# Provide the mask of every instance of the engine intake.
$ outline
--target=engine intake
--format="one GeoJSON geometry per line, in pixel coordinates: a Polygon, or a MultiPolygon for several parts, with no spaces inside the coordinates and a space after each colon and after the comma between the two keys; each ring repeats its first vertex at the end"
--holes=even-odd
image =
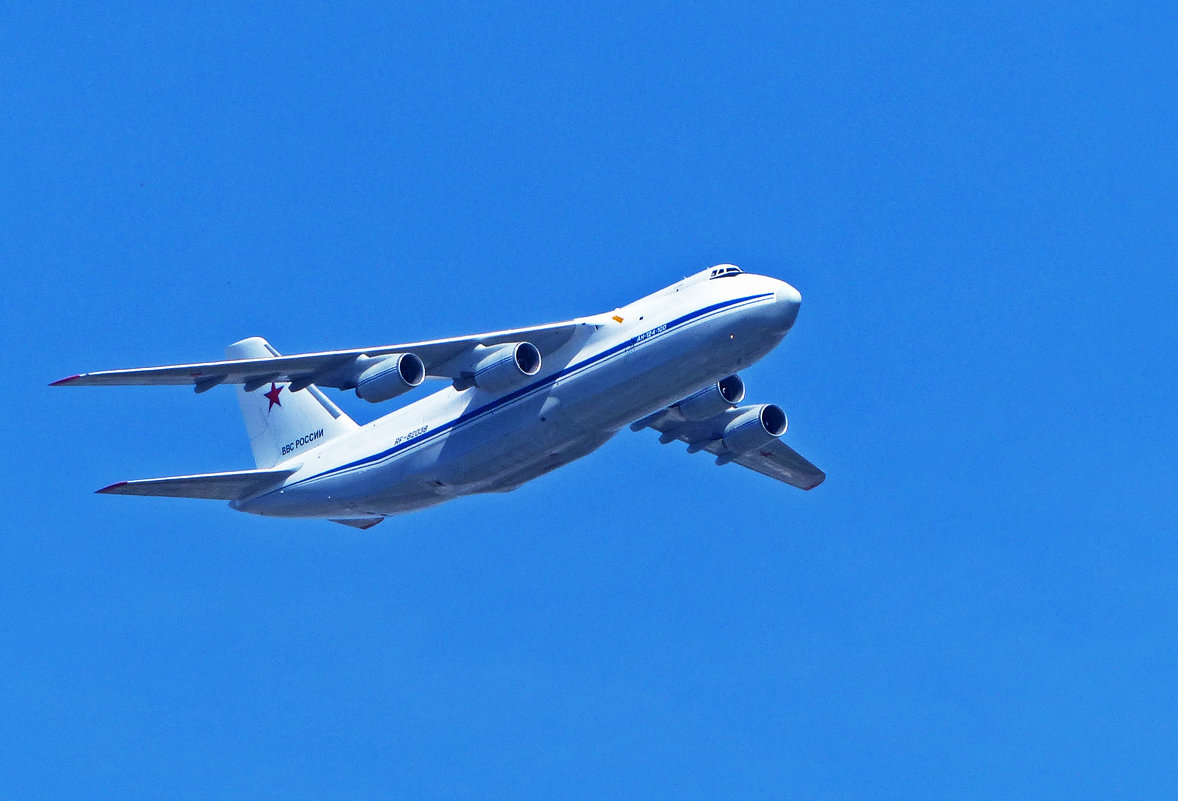
{"type": "Polygon", "coordinates": [[[526,342],[507,343],[487,348],[484,354],[475,365],[468,383],[490,392],[500,392],[516,386],[525,379],[538,373],[542,364],[542,358],[538,349],[532,343],[526,342]]]}
{"type": "Polygon", "coordinates": [[[699,421],[708,419],[724,412],[741,401],[745,395],[745,386],[739,375],[731,375],[678,402],[675,406],[685,419],[691,421],[699,421]]]}
{"type": "Polygon", "coordinates": [[[749,407],[725,426],[722,437],[725,447],[735,453],[744,453],[760,447],[779,437],[786,431],[788,423],[785,412],[778,406],[771,403],[758,406],[749,407]]]}
{"type": "Polygon", "coordinates": [[[426,369],[421,359],[413,353],[404,353],[381,358],[368,365],[357,379],[355,390],[357,396],[371,403],[379,403],[398,396],[420,385],[425,377],[426,369]]]}

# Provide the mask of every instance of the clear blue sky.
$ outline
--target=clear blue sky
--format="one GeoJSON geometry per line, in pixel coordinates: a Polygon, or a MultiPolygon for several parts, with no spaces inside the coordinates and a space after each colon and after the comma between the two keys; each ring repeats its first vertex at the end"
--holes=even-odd
{"type": "MultiPolygon", "coordinates": [[[[1109,3],[660,5],[455,5],[353,8],[285,3],[146,7],[141,4],[37,4],[8,13],[0,38],[0,268],[3,272],[5,514],[0,539],[0,787],[7,798],[570,798],[927,799],[1178,798],[1178,558],[1176,294],[1178,16],[1171,5],[1109,3]],[[92,496],[92,490],[119,479],[252,466],[231,391],[47,389],[47,382],[78,371],[215,358],[229,341],[260,334],[287,352],[454,335],[604,311],[719,261],[787,279],[805,295],[801,316],[784,346],[745,374],[750,400],[780,402],[792,418],[787,440],[830,473],[826,484],[808,495],[627,431],[594,455],[508,495],[466,499],[360,532],[325,523],[261,520],[210,502],[92,496]]],[[[367,421],[381,410],[340,394],[345,409],[367,421]]]]}

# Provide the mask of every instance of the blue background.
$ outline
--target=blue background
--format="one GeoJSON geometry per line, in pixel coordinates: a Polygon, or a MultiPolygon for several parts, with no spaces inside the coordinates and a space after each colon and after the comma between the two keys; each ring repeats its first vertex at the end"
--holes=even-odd
{"type": "MultiPolygon", "coordinates": [[[[8,14],[0,36],[0,182],[5,513],[0,548],[0,784],[10,798],[1174,798],[1178,793],[1178,571],[1175,296],[1178,20],[1172,6],[1112,3],[652,5],[352,7],[335,4],[42,5],[8,14]],[[469,498],[360,532],[329,524],[249,518],[214,502],[96,497],[90,491],[119,479],[253,466],[231,391],[47,389],[47,382],[78,371],[218,358],[225,343],[260,334],[284,352],[380,344],[539,323],[608,310],[720,261],[793,282],[806,301],[785,345],[745,373],[750,401],[782,403],[792,418],[787,440],[830,473],[826,484],[808,495],[627,431],[595,454],[507,495],[469,498]]],[[[333,393],[362,422],[385,410],[333,393]]]]}

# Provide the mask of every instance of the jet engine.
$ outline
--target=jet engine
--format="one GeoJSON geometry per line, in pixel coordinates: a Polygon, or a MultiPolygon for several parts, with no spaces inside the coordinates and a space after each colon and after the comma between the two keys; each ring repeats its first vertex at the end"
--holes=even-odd
{"type": "Polygon", "coordinates": [[[473,385],[490,392],[498,392],[506,390],[521,383],[527,377],[535,375],[541,368],[542,359],[539,351],[533,344],[526,342],[506,343],[485,348],[470,373],[462,383],[468,386],[473,385]]]}
{"type": "Polygon", "coordinates": [[[738,375],[731,375],[678,402],[675,406],[686,421],[702,421],[723,413],[744,399],[745,393],[744,383],[738,375]]]}
{"type": "Polygon", "coordinates": [[[726,449],[738,454],[747,452],[763,446],[785,433],[787,426],[787,418],[785,413],[779,406],[772,404],[748,407],[726,425],[721,436],[726,449]]]}
{"type": "Polygon", "coordinates": [[[357,378],[355,392],[357,396],[371,403],[379,403],[398,396],[420,385],[425,377],[426,369],[421,359],[413,353],[403,353],[380,358],[372,361],[357,378]]]}

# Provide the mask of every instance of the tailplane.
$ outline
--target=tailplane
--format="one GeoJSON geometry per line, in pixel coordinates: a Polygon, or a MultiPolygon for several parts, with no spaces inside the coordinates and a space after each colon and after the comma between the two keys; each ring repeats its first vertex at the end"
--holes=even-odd
{"type": "Polygon", "coordinates": [[[287,469],[278,468],[235,471],[227,472],[123,481],[98,490],[97,493],[225,500],[240,500],[276,486],[295,472],[295,468],[287,469]]]}
{"type": "MultiPolygon", "coordinates": [[[[291,393],[289,384],[261,380],[239,385],[237,392],[256,464],[260,468],[268,468],[306,452],[334,438],[358,429],[358,425],[313,384],[291,393]]],[[[252,337],[227,346],[226,359],[272,358],[281,355],[262,338],[252,337]]]]}

